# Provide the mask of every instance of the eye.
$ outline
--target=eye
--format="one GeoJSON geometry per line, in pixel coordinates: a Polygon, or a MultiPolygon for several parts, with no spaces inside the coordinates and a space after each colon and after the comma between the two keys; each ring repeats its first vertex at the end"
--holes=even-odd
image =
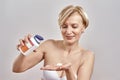
{"type": "Polygon", "coordinates": [[[72,24],[72,28],[78,28],[78,25],[76,24],[72,24]]]}
{"type": "Polygon", "coordinates": [[[68,26],[64,24],[63,26],[62,24],[62,28],[67,28],[68,26]]]}

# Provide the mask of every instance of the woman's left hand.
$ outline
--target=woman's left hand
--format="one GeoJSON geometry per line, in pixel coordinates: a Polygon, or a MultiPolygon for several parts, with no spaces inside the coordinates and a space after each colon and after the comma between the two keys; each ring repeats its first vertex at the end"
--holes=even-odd
{"type": "Polygon", "coordinates": [[[71,63],[61,64],[63,63],[59,63],[56,65],[47,65],[43,67],[39,68],[42,70],[44,70],[57,71],[66,70],[70,68],[71,67],[71,63]]]}

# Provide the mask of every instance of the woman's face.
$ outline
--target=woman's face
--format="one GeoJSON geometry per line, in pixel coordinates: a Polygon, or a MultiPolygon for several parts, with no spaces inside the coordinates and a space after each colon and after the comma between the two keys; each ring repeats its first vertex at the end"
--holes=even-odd
{"type": "Polygon", "coordinates": [[[76,12],[74,13],[68,18],[67,19],[63,25],[61,27],[61,31],[64,41],[71,44],[72,43],[78,42],[82,32],[84,31],[84,25],[83,27],[82,17],[76,12]]]}

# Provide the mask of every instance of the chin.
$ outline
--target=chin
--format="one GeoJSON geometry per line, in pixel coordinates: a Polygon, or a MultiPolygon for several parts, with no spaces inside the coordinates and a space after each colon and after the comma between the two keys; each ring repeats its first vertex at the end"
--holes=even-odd
{"type": "Polygon", "coordinates": [[[72,44],[76,42],[75,40],[66,40],[64,41],[68,44],[72,44]]]}

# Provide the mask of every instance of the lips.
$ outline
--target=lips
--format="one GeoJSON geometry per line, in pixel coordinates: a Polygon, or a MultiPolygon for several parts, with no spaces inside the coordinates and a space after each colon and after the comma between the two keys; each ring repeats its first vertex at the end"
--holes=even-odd
{"type": "Polygon", "coordinates": [[[74,36],[66,36],[66,39],[70,40],[73,39],[74,36]]]}

